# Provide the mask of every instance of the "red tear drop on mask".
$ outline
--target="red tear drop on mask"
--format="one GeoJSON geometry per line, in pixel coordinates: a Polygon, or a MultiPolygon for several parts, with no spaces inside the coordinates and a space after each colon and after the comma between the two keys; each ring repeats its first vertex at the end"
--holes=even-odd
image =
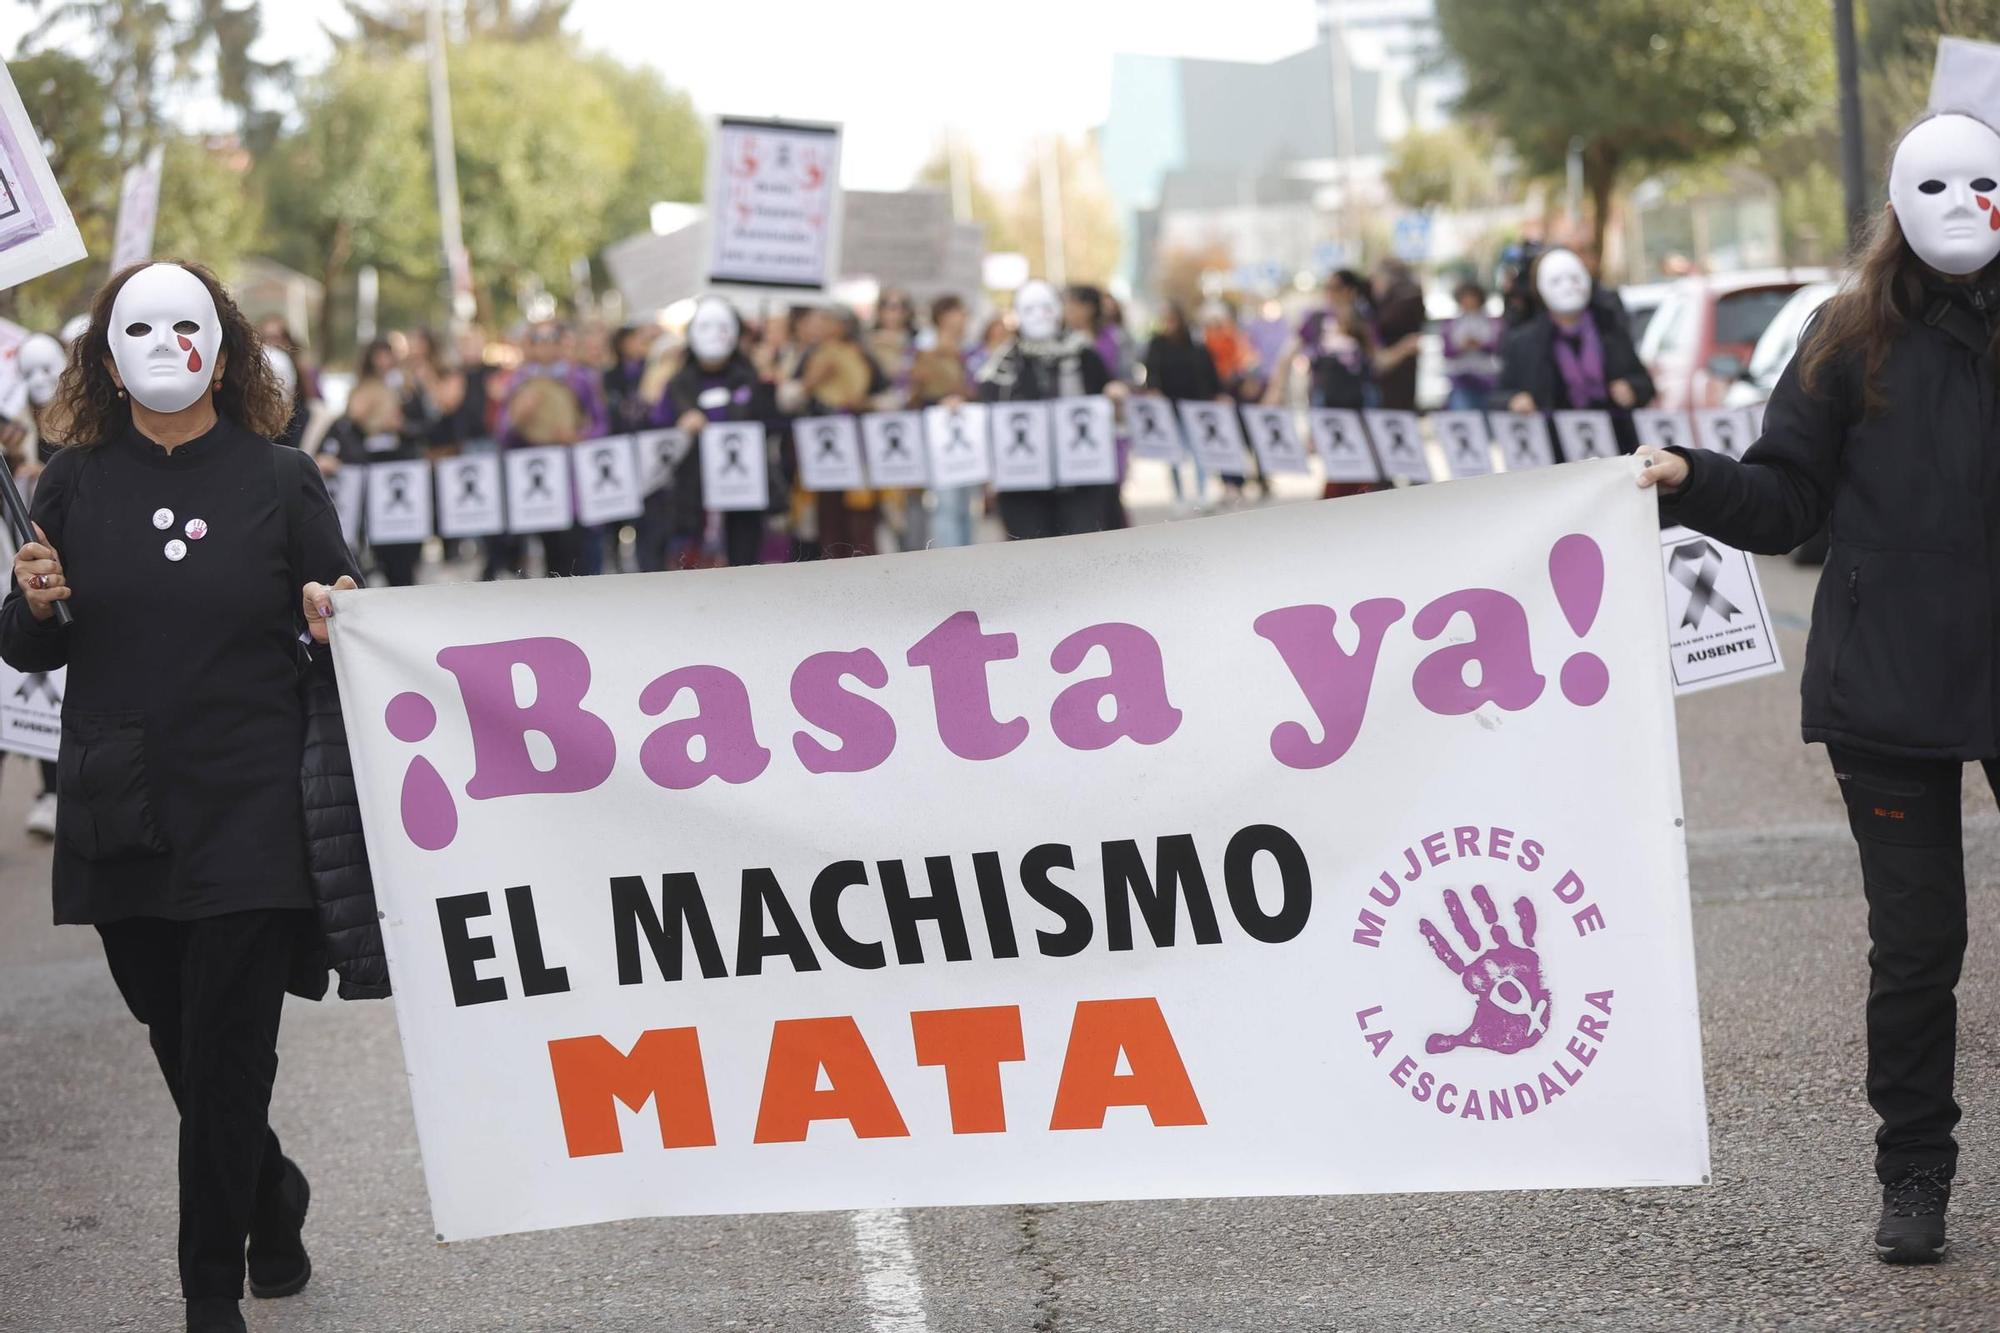
{"type": "Polygon", "coordinates": [[[198,351],[186,336],[177,334],[177,339],[181,347],[189,353],[187,367],[190,373],[198,372],[202,367],[202,361],[198,351]]]}

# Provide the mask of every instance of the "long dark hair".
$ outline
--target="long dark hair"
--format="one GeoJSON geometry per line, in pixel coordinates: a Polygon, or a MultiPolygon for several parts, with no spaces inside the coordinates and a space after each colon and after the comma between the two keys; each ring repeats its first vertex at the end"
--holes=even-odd
{"type": "MultiPolygon", "coordinates": [[[[1874,417],[1887,409],[1881,377],[1891,344],[1923,309],[1926,266],[1909,246],[1892,208],[1878,212],[1857,245],[1851,263],[1854,276],[1813,315],[1797,361],[1801,388],[1819,395],[1827,382],[1850,358],[1859,357],[1863,370],[1861,390],[1864,415],[1874,417]]],[[[1983,282],[2000,270],[2000,261],[1994,261],[1979,276],[1983,282]]],[[[1996,333],[1992,351],[2000,361],[2000,333],[1996,333]]]]}
{"type": "Polygon", "coordinates": [[[133,264],[113,276],[92,299],[89,328],[74,344],[55,399],[66,445],[92,447],[121,437],[132,424],[130,405],[111,374],[108,332],[112,308],[121,289],[132,276],[153,262],[172,263],[186,270],[206,287],[214,303],[221,331],[219,367],[213,387],[217,415],[272,440],[284,432],[292,415],[289,398],[263,354],[261,339],[219,279],[206,266],[189,261],[171,259],[133,264]]]}

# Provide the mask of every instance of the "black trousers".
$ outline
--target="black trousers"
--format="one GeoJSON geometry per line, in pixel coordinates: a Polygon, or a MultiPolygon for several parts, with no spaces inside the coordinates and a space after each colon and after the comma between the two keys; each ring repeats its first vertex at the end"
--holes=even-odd
{"type": "Polygon", "coordinates": [[[185,922],[139,917],[98,926],[112,975],[132,1014],[148,1027],[150,1041],[179,1114],[179,1263],[184,1296],[243,1298],[246,1241],[255,1218],[279,1211],[285,1160],[266,1119],[278,1060],[276,1049],[280,1012],[299,932],[308,929],[310,912],[262,909],[185,922]]]}
{"type": "MultiPolygon", "coordinates": [[[[1885,1184],[1907,1166],[1955,1165],[1958,1151],[1952,1132],[1961,1115],[1953,1094],[1957,1010],[1955,996],[1968,936],[1961,812],[1962,762],[1884,758],[1829,746],[1859,851],[1870,929],[1870,984],[1866,1010],[1868,1097],[1881,1122],[1877,1137],[1877,1172],[1885,1184]]],[[[2000,796],[2000,764],[1988,759],[1984,766],[1989,784],[2000,796]]]]}

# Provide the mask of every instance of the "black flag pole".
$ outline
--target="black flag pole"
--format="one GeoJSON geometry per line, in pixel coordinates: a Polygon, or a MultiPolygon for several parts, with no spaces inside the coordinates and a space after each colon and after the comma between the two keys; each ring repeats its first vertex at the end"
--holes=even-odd
{"type": "MultiPolygon", "coordinates": [[[[37,539],[26,503],[19,489],[11,468],[0,461],[0,503],[4,503],[7,524],[14,537],[17,549],[37,539]]],[[[52,603],[56,622],[63,627],[73,622],[73,615],[64,601],[52,603]]]]}

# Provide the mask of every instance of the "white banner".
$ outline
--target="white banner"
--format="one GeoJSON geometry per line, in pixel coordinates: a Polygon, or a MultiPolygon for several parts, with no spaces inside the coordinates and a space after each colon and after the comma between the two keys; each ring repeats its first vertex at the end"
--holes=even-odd
{"type": "Polygon", "coordinates": [[[1053,488],[1055,476],[1047,404],[1043,402],[1013,402],[993,405],[990,418],[994,467],[994,487],[1002,491],[1039,490],[1053,488]]]}
{"type": "Polygon", "coordinates": [[[1243,425],[1265,475],[1304,474],[1309,472],[1305,449],[1298,436],[1296,417],[1291,408],[1276,406],[1244,406],[1241,410],[1243,425]]]}
{"type": "Polygon", "coordinates": [[[1127,426],[1131,437],[1133,457],[1172,463],[1181,462],[1184,452],[1172,402],[1164,397],[1148,394],[1129,397],[1124,408],[1127,426]]]}
{"type": "Polygon", "coordinates": [[[1503,465],[1509,472],[1556,465],[1557,460],[1547,418],[1539,413],[1518,413],[1510,411],[1493,411],[1488,413],[1489,425],[1500,447],[1503,465]]]}
{"type": "Polygon", "coordinates": [[[793,436],[801,485],[810,492],[825,492],[859,490],[867,487],[858,423],[851,414],[799,420],[793,425],[793,436]]]}
{"type": "Polygon", "coordinates": [[[984,485],[991,477],[987,407],[982,403],[968,402],[952,406],[933,406],[925,410],[925,432],[928,446],[931,485],[939,490],[984,485]]]}
{"type": "Polygon", "coordinates": [[[840,209],[840,129],[835,125],[719,118],[710,142],[707,198],[710,239],[709,283],[823,289],[838,276],[840,209]]]}
{"type": "Polygon", "coordinates": [[[1565,461],[1575,462],[1593,458],[1608,458],[1618,455],[1617,443],[1611,416],[1608,412],[1596,410],[1565,410],[1552,413],[1554,428],[1565,461]]]}
{"type": "Polygon", "coordinates": [[[860,419],[870,483],[878,488],[922,488],[928,485],[928,469],[925,462],[922,413],[913,411],[870,413],[860,419]]]}
{"type": "Polygon", "coordinates": [[[511,449],[502,452],[509,531],[516,534],[532,534],[569,529],[575,523],[567,448],[558,444],[511,449]]]}
{"type": "Polygon", "coordinates": [[[33,278],[85,257],[85,247],[71,212],[55,180],[42,149],[43,136],[29,120],[5,62],[0,62],[0,292],[24,283],[33,278]]]}
{"type": "Polygon", "coordinates": [[[1424,444],[1417,414],[1408,411],[1370,409],[1363,413],[1385,475],[1389,480],[1402,480],[1417,484],[1431,481],[1433,476],[1424,444]]]}
{"type": "Polygon", "coordinates": [[[700,432],[699,444],[704,506],[707,510],[719,512],[762,512],[769,507],[770,499],[765,430],[761,422],[727,421],[711,423],[700,432]]]}
{"type": "Polygon", "coordinates": [[[1247,475],[1244,441],[1240,421],[1233,405],[1184,399],[1177,406],[1189,447],[1210,470],[1223,475],[1240,477],[1247,475]]]}
{"type": "Polygon", "coordinates": [[[1472,410],[1434,412],[1430,418],[1449,473],[1454,479],[1488,475],[1494,471],[1489,433],[1484,412],[1472,410]]]}
{"type": "Polygon", "coordinates": [[[431,497],[432,465],[426,460],[418,459],[371,464],[368,469],[368,484],[366,488],[366,535],[370,544],[379,545],[420,543],[432,536],[432,512],[431,497]]]}
{"type": "Polygon", "coordinates": [[[1783,671],[1783,665],[1754,561],[1749,555],[1682,527],[1669,527],[1659,533],[1665,580],[1671,670],[1677,694],[1684,694],[1783,671]]]}
{"type": "Polygon", "coordinates": [[[151,257],[158,207],[164,149],[155,146],[142,162],[128,168],[123,175],[113,250],[110,261],[110,272],[116,274],[128,266],[151,257]]]}
{"type": "Polygon", "coordinates": [[[1090,536],[939,551],[920,561],[837,562],[588,580],[339,592],[333,641],[436,1233],[445,1239],[653,1215],[1098,1199],[1696,1184],[1709,1172],[1696,998],[1655,503],[1622,460],[1090,536]]]}
{"type": "Polygon", "coordinates": [[[1376,460],[1360,413],[1350,409],[1317,408],[1308,411],[1309,426],[1328,481],[1347,484],[1372,484],[1383,480],[1381,470],[1376,460]]]}
{"type": "Polygon", "coordinates": [[[639,485],[632,437],[620,435],[583,442],[572,448],[578,520],[588,526],[625,522],[637,518],[643,511],[643,493],[639,485]]]}
{"type": "Polygon", "coordinates": [[[506,530],[500,455],[494,451],[483,451],[439,459],[436,465],[436,486],[439,536],[449,539],[494,536],[506,530]]]}
{"type": "Polygon", "coordinates": [[[1049,403],[1053,425],[1057,483],[1064,486],[1116,484],[1118,477],[1113,408],[1109,400],[1101,396],[1058,398],[1049,403]]]}

